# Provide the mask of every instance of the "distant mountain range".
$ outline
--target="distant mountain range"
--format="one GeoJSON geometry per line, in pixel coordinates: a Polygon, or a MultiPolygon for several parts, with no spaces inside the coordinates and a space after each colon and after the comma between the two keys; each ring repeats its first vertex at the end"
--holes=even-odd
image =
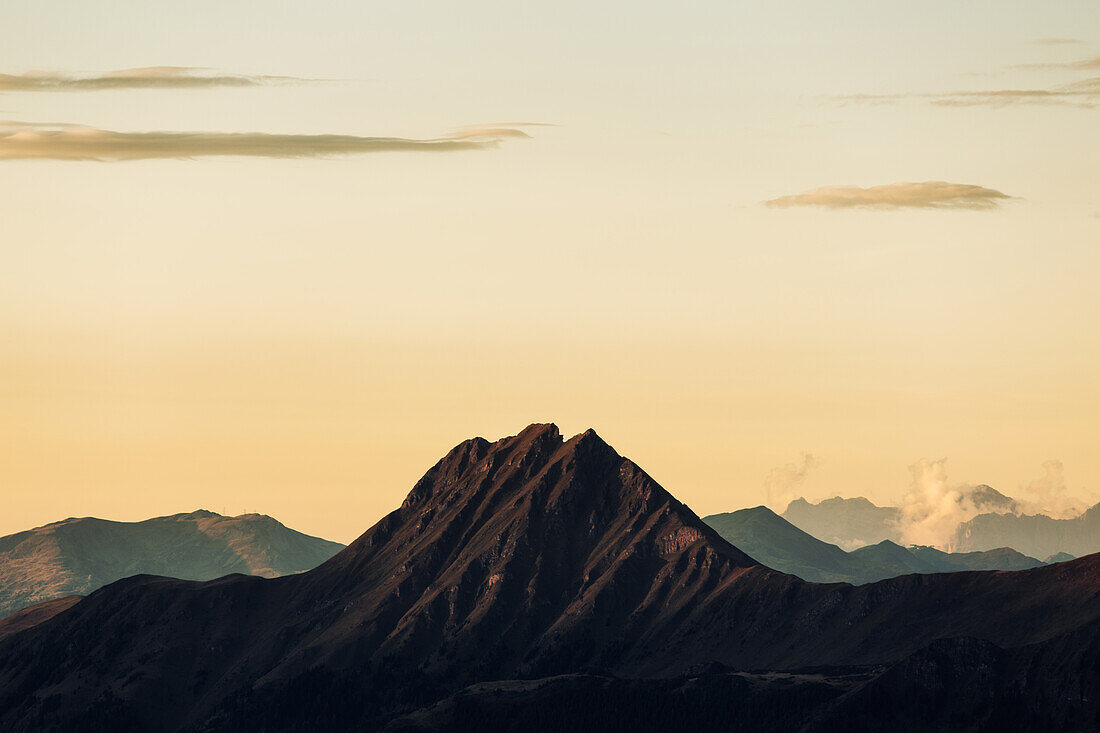
{"type": "Polygon", "coordinates": [[[897,526],[900,510],[896,507],[879,507],[864,497],[846,498],[835,497],[813,504],[802,498],[794,499],[781,515],[787,521],[818,539],[847,549],[876,544],[885,540],[901,543],[901,536],[897,526]]]}
{"type": "Polygon", "coordinates": [[[766,507],[759,507],[704,517],[703,521],[718,532],[721,537],[763,564],[812,582],[846,582],[859,585],[911,573],[934,573],[970,570],[1022,570],[1040,566],[1045,563],[1008,548],[999,548],[981,552],[946,553],[931,547],[903,547],[888,539],[848,552],[835,545],[824,542],[801,530],[766,507]]]}
{"type": "Polygon", "coordinates": [[[102,588],[50,618],[0,639],[0,730],[70,730],[216,731],[249,730],[465,731],[656,730],[664,731],[1088,730],[1100,712],[1100,555],[1018,572],[908,575],[861,586],[810,583],[766,567],[732,545],[591,430],[565,441],[554,425],[532,425],[518,435],[491,443],[478,437],[461,443],[428,471],[398,507],[335,557],[309,572],[272,579],[234,575],[203,583],[146,576],[132,577],[102,588]]]}
{"type": "Polygon", "coordinates": [[[1039,557],[1045,557],[1061,553],[1082,556],[1100,551],[1100,503],[1077,517],[1069,519],[1056,519],[1041,515],[983,514],[961,525],[956,532],[952,545],[961,550],[983,550],[991,547],[1009,545],[1022,552],[1039,557]]]}
{"type": "Polygon", "coordinates": [[[32,604],[72,595],[84,595],[120,579],[139,574],[160,575],[193,580],[211,580],[234,572],[271,578],[312,569],[341,550],[344,545],[310,536],[288,528],[270,517],[253,513],[231,518],[202,510],[130,523],[90,518],[74,518],[0,538],[0,618],[32,604]]]}
{"type": "MultiPolygon", "coordinates": [[[[1025,555],[1044,559],[1062,553],[1077,557],[1100,551],[1100,503],[1080,516],[1072,519],[1054,519],[1048,516],[1020,514],[1017,501],[985,485],[980,485],[966,490],[961,497],[980,513],[972,519],[960,524],[946,546],[956,553],[1011,548],[1025,555]]],[[[813,504],[802,497],[791,502],[781,516],[796,527],[820,540],[850,550],[886,541],[902,544],[901,509],[891,506],[879,507],[863,497],[847,498],[834,497],[813,504]]]]}

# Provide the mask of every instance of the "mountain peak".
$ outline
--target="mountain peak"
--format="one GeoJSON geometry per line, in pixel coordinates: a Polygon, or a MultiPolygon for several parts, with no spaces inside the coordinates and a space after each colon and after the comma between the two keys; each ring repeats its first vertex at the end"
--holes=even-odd
{"type": "MultiPolygon", "coordinates": [[[[631,461],[621,456],[591,429],[565,440],[554,425],[532,425],[517,434],[491,443],[479,438],[460,443],[424,475],[398,510],[387,516],[321,570],[335,578],[352,579],[361,592],[379,600],[398,621],[381,645],[383,653],[410,655],[430,665],[454,663],[437,657],[437,648],[424,641],[431,638],[478,639],[469,648],[484,654],[489,643],[511,668],[531,671],[549,664],[564,650],[550,640],[564,634],[580,634],[590,628],[616,630],[627,624],[650,624],[672,612],[668,608],[688,606],[697,590],[716,586],[758,563],[731,545],[631,461]],[[545,642],[515,658],[522,644],[508,645],[512,632],[528,640],[534,629],[545,642]]],[[[347,624],[372,624],[371,618],[349,614],[347,624]]]]}

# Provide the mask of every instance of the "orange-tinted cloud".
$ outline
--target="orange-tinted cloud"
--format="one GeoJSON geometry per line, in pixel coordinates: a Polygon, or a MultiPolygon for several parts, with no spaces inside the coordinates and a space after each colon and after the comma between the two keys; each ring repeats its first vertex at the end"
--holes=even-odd
{"type": "Polygon", "coordinates": [[[316,80],[282,76],[229,74],[191,67],[157,66],[93,73],[33,71],[18,75],[0,74],[0,92],[53,92],[98,91],[136,89],[194,89],[224,87],[245,87],[285,83],[302,83],[316,80]]]}
{"type": "Polygon", "coordinates": [[[950,183],[939,181],[905,182],[864,188],[847,186],[828,186],[798,194],[780,197],[764,202],[769,207],[784,208],[796,206],[821,206],[834,209],[863,207],[888,209],[909,208],[987,209],[994,208],[1011,197],[999,191],[975,185],[950,183]]]}
{"type": "Polygon", "coordinates": [[[1091,108],[1100,103],[1100,76],[1048,89],[1040,88],[1002,89],[941,93],[909,94],[864,94],[844,95],[832,97],[832,101],[843,104],[892,104],[911,99],[919,99],[938,106],[972,106],[1003,107],[1028,104],[1053,105],[1066,105],[1091,108]]]}
{"type": "Polygon", "coordinates": [[[320,157],[381,152],[410,151],[437,152],[485,149],[496,145],[505,138],[528,137],[526,133],[515,128],[493,127],[466,128],[438,138],[422,139],[321,134],[317,135],[205,132],[120,132],[70,125],[36,125],[25,123],[0,123],[0,160],[67,160],[114,161],[169,158],[184,159],[214,156],[240,156],[278,158],[320,157]]]}

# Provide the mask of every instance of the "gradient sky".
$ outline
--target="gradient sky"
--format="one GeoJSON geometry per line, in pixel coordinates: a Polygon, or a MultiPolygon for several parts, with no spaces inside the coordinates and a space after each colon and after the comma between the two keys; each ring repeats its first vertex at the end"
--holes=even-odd
{"type": "Polygon", "coordinates": [[[700,514],[765,503],[768,472],[812,452],[818,463],[796,493],[896,500],[908,489],[913,462],[947,457],[951,480],[990,483],[1010,495],[1060,459],[1073,494],[1100,496],[1100,108],[1099,65],[1100,8],[1095,0],[970,2],[563,2],[536,7],[516,2],[73,2],[6,0],[0,10],[0,74],[101,72],[153,66],[200,67],[214,73],[326,81],[215,87],[0,92],[0,118],[33,130],[0,142],[0,535],[84,514],[126,520],[195,509],[266,512],[303,531],[348,542],[397,505],[426,468],[464,437],[513,435],[530,422],[555,421],[567,435],[592,427],[700,514]],[[439,139],[471,125],[501,126],[530,134],[477,149],[343,154],[315,158],[205,157],[105,162],[4,158],[44,123],[67,123],[121,133],[200,132],[439,139]],[[888,190],[903,206],[821,206],[850,190],[929,180],[976,186],[1011,197],[912,206],[928,189],[871,189],[863,198],[888,190]]]}

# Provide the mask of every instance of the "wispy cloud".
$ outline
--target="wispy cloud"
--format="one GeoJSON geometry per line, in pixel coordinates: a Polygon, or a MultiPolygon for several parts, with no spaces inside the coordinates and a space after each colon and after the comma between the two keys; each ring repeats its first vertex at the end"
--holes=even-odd
{"type": "MultiPolygon", "coordinates": [[[[1100,104],[1100,77],[1093,77],[1074,82],[1048,86],[987,89],[964,91],[921,93],[852,94],[832,96],[830,100],[837,104],[870,105],[881,105],[894,104],[909,100],[918,100],[935,105],[956,107],[969,106],[1005,107],[1019,105],[1065,105],[1092,108],[1100,104]]],[[[1022,64],[1008,68],[1014,69],[1079,71],[1100,71],[1100,56],[1075,61],[1022,64]]]]}
{"type": "Polygon", "coordinates": [[[515,127],[482,126],[462,129],[441,137],[425,139],[339,135],[316,135],[204,132],[118,132],[66,124],[45,125],[14,122],[0,122],[0,160],[118,161],[148,159],[185,159],[215,156],[242,156],[276,158],[299,158],[402,151],[440,152],[487,149],[507,138],[528,138],[528,134],[515,127]]]}
{"type": "Polygon", "coordinates": [[[830,99],[838,104],[879,105],[893,104],[912,99],[920,100],[934,105],[955,107],[970,106],[1004,107],[1016,105],[1038,104],[1043,105],[1068,105],[1089,108],[1095,107],[1100,101],[1100,77],[1050,88],[981,90],[943,93],[889,94],[859,94],[835,96],[830,99]]]}
{"type": "Polygon", "coordinates": [[[191,67],[159,66],[90,73],[44,71],[33,71],[22,74],[0,74],[0,92],[61,92],[142,89],[193,89],[227,87],[246,87],[277,84],[311,82],[316,80],[284,76],[231,74],[191,67]]]}
{"type": "Polygon", "coordinates": [[[976,185],[956,184],[939,181],[922,182],[905,182],[864,188],[848,186],[828,186],[798,194],[780,197],[764,202],[768,207],[783,208],[798,206],[820,206],[833,209],[864,207],[886,209],[911,208],[964,209],[995,209],[1002,201],[1013,198],[1002,192],[976,185]]]}
{"type": "Polygon", "coordinates": [[[1008,89],[962,92],[939,95],[924,95],[930,98],[931,103],[940,106],[984,106],[996,108],[1017,105],[1065,105],[1092,108],[1100,101],[1100,77],[1051,89],[1008,89]]]}
{"type": "Polygon", "coordinates": [[[1092,57],[1094,58],[1081,59],[1076,61],[1062,62],[1052,62],[1021,64],[1016,65],[1010,68],[1017,69],[1069,70],[1096,70],[1100,69],[1100,57],[1092,57]]]}

